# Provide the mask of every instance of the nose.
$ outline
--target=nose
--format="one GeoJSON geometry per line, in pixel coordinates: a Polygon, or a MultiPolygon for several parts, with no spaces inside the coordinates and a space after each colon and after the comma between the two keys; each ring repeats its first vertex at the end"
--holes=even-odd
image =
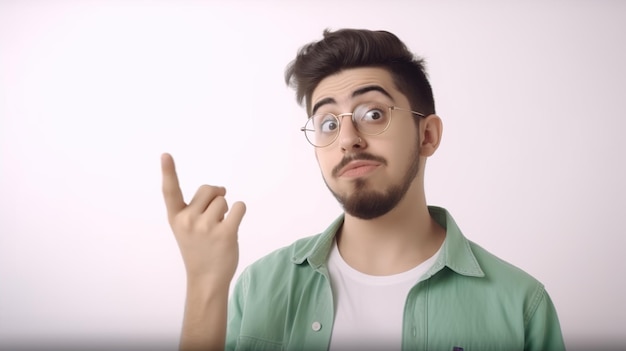
{"type": "Polygon", "coordinates": [[[363,149],[366,145],[362,138],[360,136],[358,130],[352,120],[352,114],[350,113],[348,114],[344,114],[337,116],[340,120],[340,125],[338,139],[340,147],[344,151],[350,151],[354,149],[363,149]],[[344,119],[345,117],[349,117],[348,120],[344,119]]]}

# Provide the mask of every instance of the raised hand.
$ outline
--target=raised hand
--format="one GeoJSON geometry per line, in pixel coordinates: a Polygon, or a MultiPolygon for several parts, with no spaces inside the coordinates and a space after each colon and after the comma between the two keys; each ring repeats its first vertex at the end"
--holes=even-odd
{"type": "Polygon", "coordinates": [[[225,199],[226,191],[223,187],[201,185],[188,205],[184,201],[172,156],[164,153],[161,158],[161,164],[163,179],[163,194],[167,211],[168,221],[173,231],[182,255],[186,270],[188,281],[202,281],[216,288],[228,288],[236,269],[238,261],[238,247],[237,234],[239,226],[246,210],[244,203],[240,202],[235,202],[229,212],[228,205],[225,199]]]}

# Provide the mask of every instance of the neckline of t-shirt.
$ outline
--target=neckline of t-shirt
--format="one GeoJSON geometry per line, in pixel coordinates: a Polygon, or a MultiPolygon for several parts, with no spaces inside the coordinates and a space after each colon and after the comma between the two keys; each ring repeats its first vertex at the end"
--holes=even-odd
{"type": "Polygon", "coordinates": [[[406,282],[415,282],[434,264],[441,251],[441,246],[434,255],[418,265],[406,271],[395,274],[382,276],[374,275],[370,275],[359,271],[350,266],[343,258],[337,247],[336,241],[334,240],[329,258],[329,264],[334,264],[335,266],[345,277],[357,282],[370,285],[387,285],[398,284],[406,282]]]}

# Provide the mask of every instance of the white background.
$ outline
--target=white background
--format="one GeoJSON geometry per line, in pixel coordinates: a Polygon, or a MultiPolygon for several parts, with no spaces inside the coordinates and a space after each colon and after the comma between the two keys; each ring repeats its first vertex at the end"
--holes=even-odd
{"type": "Polygon", "coordinates": [[[624,344],[626,324],[624,238],[626,94],[626,1],[293,1],[4,1],[0,3],[0,349],[12,343],[101,340],[156,340],[165,348],[176,349],[182,316],[185,282],[183,265],[165,216],[160,190],[160,153],[173,153],[187,199],[203,182],[227,186],[229,200],[244,200],[249,210],[240,229],[240,269],[272,250],[324,229],[341,211],[323,184],[312,150],[298,130],[306,115],[282,80],[285,67],[303,44],[320,39],[323,29],[349,27],[392,30],[414,51],[427,59],[439,115],[445,124],[442,146],[426,165],[427,202],[448,208],[468,237],[544,282],[558,310],[567,346],[624,344]]]}

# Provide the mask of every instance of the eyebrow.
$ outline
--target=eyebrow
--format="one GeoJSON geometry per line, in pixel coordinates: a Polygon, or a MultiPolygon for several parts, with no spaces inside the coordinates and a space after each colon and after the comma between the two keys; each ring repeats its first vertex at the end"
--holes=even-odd
{"type": "MultiPolygon", "coordinates": [[[[385,89],[380,86],[376,85],[369,85],[355,90],[352,94],[352,99],[358,96],[373,91],[377,91],[381,93],[389,98],[393,101],[395,100],[391,96],[385,89]]],[[[329,104],[335,104],[336,102],[334,99],[329,97],[321,100],[316,103],[313,107],[312,112],[313,116],[319,108],[324,105],[329,104]]]]}

